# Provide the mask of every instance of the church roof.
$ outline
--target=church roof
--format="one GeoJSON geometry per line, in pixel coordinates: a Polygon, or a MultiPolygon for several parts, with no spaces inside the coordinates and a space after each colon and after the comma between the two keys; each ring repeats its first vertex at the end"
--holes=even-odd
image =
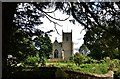
{"type": "Polygon", "coordinates": [[[57,46],[56,45],[62,48],[62,42],[58,42],[56,38],[53,44],[53,45],[57,46]]]}
{"type": "Polygon", "coordinates": [[[55,39],[54,43],[57,42],[58,43],[57,39],[56,41],[55,39]]]}

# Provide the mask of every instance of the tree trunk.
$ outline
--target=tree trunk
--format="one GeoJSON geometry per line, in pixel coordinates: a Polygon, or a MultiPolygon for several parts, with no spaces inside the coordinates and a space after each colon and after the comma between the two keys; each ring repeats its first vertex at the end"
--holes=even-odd
{"type": "Polygon", "coordinates": [[[14,15],[17,5],[17,3],[13,2],[15,3],[11,2],[3,2],[2,5],[2,72],[5,72],[7,67],[7,56],[10,50],[10,43],[11,39],[10,41],[11,36],[14,31],[13,29],[15,25],[14,26],[13,19],[14,15]]]}

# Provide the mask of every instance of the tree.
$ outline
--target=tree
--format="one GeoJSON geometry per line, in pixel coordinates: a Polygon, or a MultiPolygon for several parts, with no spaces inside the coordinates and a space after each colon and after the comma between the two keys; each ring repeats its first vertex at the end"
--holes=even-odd
{"type": "MultiPolygon", "coordinates": [[[[119,54],[120,56],[119,51],[119,39],[120,41],[119,37],[118,37],[114,35],[112,35],[107,32],[103,30],[100,30],[100,28],[96,28],[97,32],[98,30],[97,34],[92,31],[87,31],[86,36],[85,34],[84,40],[85,46],[86,44],[88,48],[89,48],[91,52],[92,53],[88,54],[94,58],[99,59],[101,59],[108,56],[111,58],[118,58],[119,60],[119,54]]],[[[109,28],[108,30],[114,33],[118,32],[118,30],[114,28],[109,28]]]]}
{"type": "Polygon", "coordinates": [[[84,63],[85,61],[85,56],[79,53],[77,53],[74,55],[74,59],[73,59],[76,65],[80,65],[84,63]]]}
{"type": "MultiPolygon", "coordinates": [[[[10,49],[11,51],[11,46],[13,45],[10,45],[10,41],[13,41],[11,40],[13,32],[18,28],[14,26],[16,25],[13,24],[13,19],[15,11],[15,9],[17,5],[17,3],[2,3],[2,73],[6,72],[5,73],[5,76],[8,68],[7,67],[7,59],[10,49]]],[[[4,77],[4,74],[3,75],[4,77]]]]}
{"type": "MultiPolygon", "coordinates": [[[[37,35],[42,33],[43,32],[39,30],[35,31],[37,30],[33,27],[38,24],[42,24],[43,23],[39,21],[37,17],[36,19],[35,15],[34,17],[30,14],[32,14],[31,9],[29,10],[28,8],[31,8],[27,6],[27,9],[26,7],[21,8],[21,9],[16,6],[13,7],[17,9],[15,10],[14,8],[14,14],[12,14],[12,19],[10,21],[12,20],[11,24],[12,22],[11,26],[8,26],[13,28],[11,29],[10,27],[10,31],[12,32],[10,35],[10,39],[7,40],[9,40],[8,45],[9,46],[7,52],[7,54],[5,55],[11,54],[17,57],[20,61],[27,57],[28,54],[34,53],[35,49],[35,47],[33,45],[33,41],[32,39],[34,35],[37,35]],[[14,28],[13,26],[14,24],[14,28]]],[[[23,4],[26,5],[28,4],[23,4]]],[[[20,4],[19,2],[18,4],[20,4]]]]}
{"type": "Polygon", "coordinates": [[[117,58],[115,57],[120,58],[117,56],[119,56],[119,43],[118,43],[120,39],[119,38],[118,36],[120,32],[120,29],[119,24],[120,26],[119,19],[120,21],[119,16],[118,12],[119,14],[120,3],[112,3],[114,2],[102,3],[96,2],[94,3],[71,3],[73,9],[72,12],[72,16],[80,23],[84,26],[85,26],[87,32],[84,39],[85,43],[86,46],[90,49],[92,57],[99,59],[103,58],[105,56],[110,56],[112,58],[117,58]],[[118,50],[118,51],[114,52],[117,48],[118,50]],[[75,6],[76,5],[78,6],[75,6]],[[77,8],[74,8],[75,7],[77,8]]]}
{"type": "MultiPolygon", "coordinates": [[[[25,3],[22,5],[26,5],[21,9],[16,6],[23,3],[3,3],[3,18],[2,16],[3,20],[3,28],[4,26],[3,31],[3,44],[4,42],[3,47],[3,65],[5,65],[6,65],[7,61],[6,62],[7,58],[7,55],[11,54],[17,57],[20,61],[27,57],[27,55],[35,52],[36,50],[34,45],[33,44],[33,39],[32,41],[33,36],[36,36],[44,34],[44,32],[38,29],[35,29],[35,25],[39,25],[42,24],[42,23],[39,18],[40,18],[40,15],[37,16],[35,13],[35,9],[30,10],[32,9],[30,8],[33,7],[29,4],[25,3]]],[[[53,31],[51,30],[47,32],[45,33],[47,34],[51,32],[53,31]]],[[[6,66],[2,66],[4,67],[6,66]]]]}
{"type": "Polygon", "coordinates": [[[23,60],[24,60],[24,57],[25,59],[27,55],[34,52],[35,51],[35,47],[34,47],[32,39],[25,31],[18,29],[18,31],[17,29],[15,33],[14,31],[12,38],[10,39],[14,41],[10,41],[10,43],[9,43],[11,46],[9,52],[8,50],[9,54],[10,54],[16,57],[17,57],[18,61],[18,63],[23,60]]]}
{"type": "Polygon", "coordinates": [[[79,48],[79,52],[85,55],[87,55],[91,52],[89,50],[85,44],[81,44],[83,45],[79,48]]]}
{"type": "Polygon", "coordinates": [[[49,56],[52,52],[52,44],[50,39],[46,33],[43,37],[43,35],[40,35],[34,39],[35,43],[35,46],[38,52],[39,52],[39,56],[42,57],[50,58],[49,57],[49,56]]]}
{"type": "MultiPolygon", "coordinates": [[[[28,53],[29,52],[25,53],[26,51],[20,53],[23,53],[24,57],[23,55],[24,59],[22,60],[24,64],[29,65],[35,66],[40,64],[41,62],[41,65],[45,65],[46,63],[46,59],[48,59],[50,54],[51,54],[52,50],[52,44],[50,39],[47,34],[43,34],[45,35],[39,35],[35,37],[32,41],[32,47],[35,49],[30,50],[29,48],[30,52],[28,53]]],[[[26,49],[25,47],[24,49],[26,49]]]]}

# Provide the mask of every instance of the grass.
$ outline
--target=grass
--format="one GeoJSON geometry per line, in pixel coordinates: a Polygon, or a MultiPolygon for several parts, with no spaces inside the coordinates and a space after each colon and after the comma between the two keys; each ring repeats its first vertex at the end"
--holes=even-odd
{"type": "Polygon", "coordinates": [[[85,71],[83,72],[89,73],[87,72],[91,73],[104,74],[108,72],[108,65],[106,64],[84,64],[80,65],[80,71],[85,71]]]}
{"type": "MultiPolygon", "coordinates": [[[[100,74],[104,74],[108,72],[108,68],[109,68],[108,64],[104,63],[97,64],[93,63],[89,64],[83,64],[79,65],[79,66],[74,63],[70,62],[47,62],[46,65],[48,67],[57,67],[62,69],[65,70],[78,71],[88,73],[93,73],[100,74]]],[[[33,67],[29,66],[28,68],[27,64],[26,67],[22,70],[25,71],[29,71],[29,68],[31,69],[33,67]]],[[[40,66],[39,65],[39,67],[40,67],[40,66]]]]}
{"type": "Polygon", "coordinates": [[[76,71],[81,71],[87,73],[93,73],[100,74],[104,74],[108,72],[108,65],[106,64],[82,64],[79,66],[78,66],[73,63],[66,63],[59,62],[55,63],[47,63],[47,66],[52,65],[56,67],[63,68],[61,69],[66,69],[76,71]]]}

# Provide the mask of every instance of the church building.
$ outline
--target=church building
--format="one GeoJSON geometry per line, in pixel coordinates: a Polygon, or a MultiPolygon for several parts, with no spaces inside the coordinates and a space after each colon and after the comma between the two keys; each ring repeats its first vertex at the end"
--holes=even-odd
{"type": "Polygon", "coordinates": [[[53,59],[58,59],[67,60],[72,56],[73,52],[73,48],[72,35],[72,29],[71,32],[63,32],[62,30],[62,42],[58,42],[57,39],[57,37],[55,40],[53,44],[53,51],[51,57],[53,59]]]}

